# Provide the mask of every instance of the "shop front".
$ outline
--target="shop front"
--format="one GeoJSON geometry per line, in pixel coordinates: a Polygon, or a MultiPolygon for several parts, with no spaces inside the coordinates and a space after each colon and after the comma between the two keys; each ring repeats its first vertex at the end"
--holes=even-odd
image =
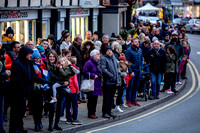
{"type": "MultiPolygon", "coordinates": [[[[1,35],[5,34],[7,28],[11,26],[14,31],[14,36],[15,40],[20,42],[21,44],[25,44],[28,40],[32,40],[32,41],[36,42],[36,20],[38,17],[38,15],[37,10],[19,10],[15,11],[0,11],[0,36],[3,36],[1,35]]],[[[1,42],[1,37],[0,39],[1,42]]]]}
{"type": "Polygon", "coordinates": [[[81,35],[84,41],[85,37],[85,32],[88,31],[88,18],[90,13],[89,9],[71,9],[70,12],[70,31],[72,39],[73,41],[75,36],[75,35],[80,34],[81,34],[81,35]]]}

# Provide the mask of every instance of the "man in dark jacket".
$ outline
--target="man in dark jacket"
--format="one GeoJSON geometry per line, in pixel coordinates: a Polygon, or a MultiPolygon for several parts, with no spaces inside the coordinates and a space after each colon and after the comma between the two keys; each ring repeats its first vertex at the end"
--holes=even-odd
{"type": "MultiPolygon", "coordinates": [[[[81,49],[82,39],[81,35],[76,35],[74,39],[74,40],[73,44],[69,47],[69,49],[71,52],[71,56],[75,56],[77,59],[77,65],[80,69],[80,72],[82,72],[83,66],[83,60],[82,53],[81,49]]],[[[79,101],[77,102],[81,103],[80,102],[84,103],[86,102],[85,99],[84,94],[82,91],[81,94],[82,98],[80,98],[80,92],[78,96],[79,101]]],[[[81,73],[77,75],[79,86],[80,86],[82,77],[82,73],[81,73]]]]}
{"type": "Polygon", "coordinates": [[[26,110],[26,100],[29,98],[32,91],[33,90],[34,82],[44,84],[48,83],[48,82],[41,78],[37,77],[34,71],[32,62],[30,61],[31,59],[33,50],[29,47],[25,46],[20,49],[18,58],[14,61],[11,67],[11,79],[10,81],[12,86],[9,91],[8,93],[11,95],[11,103],[10,122],[10,127],[9,132],[11,133],[20,132],[26,132],[23,127],[23,117],[26,110]]]}
{"type": "Polygon", "coordinates": [[[174,46],[174,47],[179,59],[180,62],[184,55],[184,47],[183,46],[178,39],[178,33],[177,32],[173,32],[172,34],[172,38],[170,42],[171,43],[169,43],[165,45],[165,49],[170,45],[174,46]]]}
{"type": "Polygon", "coordinates": [[[115,117],[117,116],[115,115],[111,112],[112,106],[114,102],[114,97],[116,90],[116,86],[119,86],[120,84],[120,70],[119,65],[116,59],[113,55],[111,46],[106,46],[105,49],[104,48],[106,54],[101,58],[100,62],[102,70],[103,80],[104,81],[103,86],[104,90],[103,91],[103,102],[102,113],[103,113],[102,117],[106,118],[115,117]]]}
{"type": "Polygon", "coordinates": [[[165,72],[166,66],[166,53],[164,49],[160,48],[160,44],[158,40],[157,40],[155,41],[154,41],[152,45],[152,49],[149,50],[147,54],[147,63],[149,64],[150,68],[152,83],[152,94],[149,99],[151,100],[155,99],[159,99],[160,86],[161,80],[161,75],[165,72]]]}
{"type": "Polygon", "coordinates": [[[139,47],[139,42],[137,38],[133,38],[131,41],[132,45],[129,49],[127,49],[126,53],[125,53],[127,61],[131,62],[132,64],[129,68],[129,72],[131,77],[132,77],[129,83],[128,89],[127,89],[126,93],[126,97],[127,103],[126,101],[127,106],[131,107],[133,103],[133,105],[140,106],[140,105],[136,100],[136,94],[139,84],[140,75],[143,59],[142,51],[139,47]]]}
{"type": "Polygon", "coordinates": [[[4,105],[4,92],[7,82],[6,82],[8,75],[9,77],[11,73],[10,70],[5,70],[5,63],[6,51],[4,49],[0,49],[0,133],[5,133],[5,131],[3,125],[3,121],[4,105]]]}
{"type": "Polygon", "coordinates": [[[151,41],[149,40],[147,40],[145,41],[138,46],[141,48],[144,59],[146,59],[147,52],[151,49],[151,41]]]}
{"type": "Polygon", "coordinates": [[[81,71],[83,66],[82,65],[82,58],[81,49],[82,39],[81,35],[76,35],[74,39],[74,40],[73,44],[69,47],[69,49],[71,52],[71,56],[75,56],[77,59],[77,65],[80,69],[81,71]]]}

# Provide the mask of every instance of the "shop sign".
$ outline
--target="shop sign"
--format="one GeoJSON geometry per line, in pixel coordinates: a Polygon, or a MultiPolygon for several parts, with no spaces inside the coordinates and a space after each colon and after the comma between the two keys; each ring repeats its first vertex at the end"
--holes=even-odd
{"type": "Polygon", "coordinates": [[[80,6],[89,7],[94,7],[98,6],[98,0],[81,0],[80,2],[80,6]]]}
{"type": "Polygon", "coordinates": [[[37,17],[37,12],[35,11],[0,11],[0,21],[13,21],[20,20],[33,19],[37,19],[38,15],[37,17]]]}
{"type": "Polygon", "coordinates": [[[176,6],[182,6],[183,5],[182,2],[171,2],[171,5],[176,6]]]}
{"type": "Polygon", "coordinates": [[[71,9],[70,11],[70,15],[73,16],[80,16],[87,15],[88,17],[89,13],[89,10],[87,9],[71,9]]]}

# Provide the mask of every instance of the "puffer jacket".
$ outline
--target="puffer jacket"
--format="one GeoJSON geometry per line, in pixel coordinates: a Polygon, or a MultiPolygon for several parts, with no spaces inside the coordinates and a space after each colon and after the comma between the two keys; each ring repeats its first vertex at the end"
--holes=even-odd
{"type": "Polygon", "coordinates": [[[143,59],[142,50],[139,48],[134,48],[132,45],[130,48],[126,50],[125,57],[126,55],[126,60],[132,63],[132,64],[129,68],[129,73],[136,72],[142,71],[141,70],[143,59]]]}
{"type": "Polygon", "coordinates": [[[102,56],[100,61],[102,72],[104,83],[104,85],[112,85],[117,84],[115,85],[119,86],[121,85],[120,81],[121,82],[120,76],[121,74],[120,69],[118,63],[116,59],[113,55],[111,57],[105,54],[106,55],[102,56]]]}
{"type": "Polygon", "coordinates": [[[10,38],[4,34],[3,36],[2,34],[2,42],[1,40],[2,44],[6,44],[10,42],[15,41],[15,39],[14,38],[10,38]]]}

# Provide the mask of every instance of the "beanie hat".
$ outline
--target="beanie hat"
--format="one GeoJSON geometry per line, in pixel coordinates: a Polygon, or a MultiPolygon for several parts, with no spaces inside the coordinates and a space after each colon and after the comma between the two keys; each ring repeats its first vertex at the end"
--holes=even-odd
{"type": "Polygon", "coordinates": [[[26,57],[29,53],[33,53],[33,51],[30,47],[26,46],[24,46],[20,49],[19,54],[19,58],[23,60],[25,59],[26,61],[26,57]]]}
{"type": "Polygon", "coordinates": [[[122,60],[125,62],[126,61],[126,57],[123,55],[119,57],[119,61],[122,60]]]}
{"type": "Polygon", "coordinates": [[[39,52],[40,53],[45,52],[44,48],[41,46],[37,46],[37,48],[39,52]]]}
{"type": "Polygon", "coordinates": [[[32,55],[32,59],[34,59],[36,57],[40,57],[41,59],[41,56],[38,50],[36,49],[34,49],[32,55]]]}
{"type": "Polygon", "coordinates": [[[9,34],[13,34],[14,37],[14,30],[10,27],[8,27],[6,31],[7,36],[9,34]]]}
{"type": "Polygon", "coordinates": [[[109,48],[110,49],[112,50],[112,47],[110,46],[106,46],[105,49],[105,54],[109,48]]]}
{"type": "Polygon", "coordinates": [[[152,39],[153,42],[157,40],[158,40],[158,38],[154,36],[152,39]]]}
{"type": "Polygon", "coordinates": [[[172,37],[174,35],[178,36],[178,34],[175,30],[172,34],[172,37]]]}

